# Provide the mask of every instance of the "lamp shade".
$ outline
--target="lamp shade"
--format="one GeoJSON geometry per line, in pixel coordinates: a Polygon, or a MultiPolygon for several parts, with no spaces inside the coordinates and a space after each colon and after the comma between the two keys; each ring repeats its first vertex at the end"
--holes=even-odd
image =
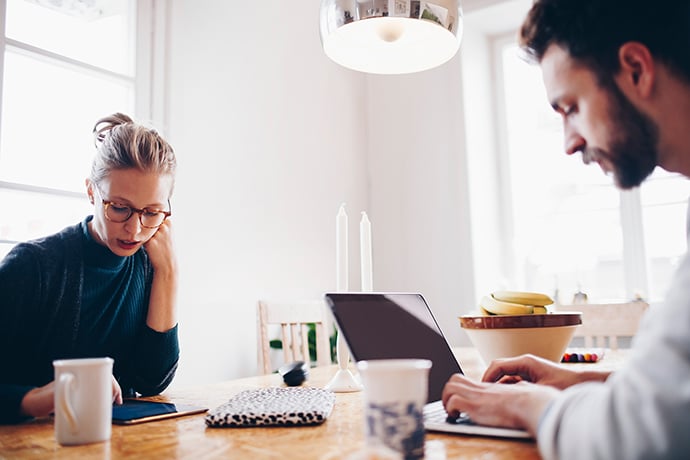
{"type": "Polygon", "coordinates": [[[402,74],[423,71],[440,65],[451,59],[459,48],[462,32],[462,11],[458,0],[435,0],[429,1],[407,0],[321,0],[320,27],[321,41],[326,55],[340,65],[358,71],[377,74],[402,74]]]}

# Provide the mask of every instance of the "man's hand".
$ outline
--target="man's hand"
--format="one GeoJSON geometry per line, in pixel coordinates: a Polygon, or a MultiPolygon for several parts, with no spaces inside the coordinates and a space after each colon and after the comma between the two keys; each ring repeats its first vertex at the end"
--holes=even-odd
{"type": "Polygon", "coordinates": [[[593,371],[582,372],[572,369],[568,369],[561,365],[533,355],[523,355],[514,358],[497,359],[490,363],[482,378],[483,382],[514,383],[524,381],[551,386],[562,390],[572,385],[588,381],[605,381],[610,373],[593,371]]]}
{"type": "Polygon", "coordinates": [[[551,400],[556,397],[559,391],[549,386],[537,385],[523,381],[510,385],[494,383],[476,382],[460,374],[454,374],[445,386],[442,397],[444,406],[449,415],[455,416],[462,412],[467,413],[475,422],[486,425],[512,428],[525,429],[535,436],[541,414],[551,400]]]}

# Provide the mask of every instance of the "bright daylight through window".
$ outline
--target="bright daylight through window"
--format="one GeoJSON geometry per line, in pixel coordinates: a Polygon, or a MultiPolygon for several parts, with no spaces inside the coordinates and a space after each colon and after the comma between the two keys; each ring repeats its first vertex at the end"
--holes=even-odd
{"type": "Polygon", "coordinates": [[[504,235],[513,255],[512,281],[518,285],[553,293],[558,289],[560,302],[571,303],[575,292],[581,290],[596,302],[629,300],[638,295],[647,300],[662,300],[676,266],[686,249],[685,220],[690,184],[686,179],[659,169],[638,189],[621,193],[596,165],[582,165],[580,155],[568,156],[564,153],[561,119],[550,107],[546,98],[539,67],[526,63],[520,57],[512,34],[509,40],[496,40],[495,49],[502,87],[498,92],[502,97],[507,137],[505,152],[501,152],[499,164],[506,169],[504,176],[509,178],[503,197],[513,233],[504,235]]]}
{"type": "Polygon", "coordinates": [[[96,120],[117,110],[133,115],[135,100],[136,1],[130,0],[71,1],[39,0],[2,0],[0,5],[4,27],[2,62],[2,84],[0,141],[0,258],[16,242],[52,233],[80,221],[90,210],[84,191],[84,180],[88,174],[94,149],[90,131],[96,120]]]}

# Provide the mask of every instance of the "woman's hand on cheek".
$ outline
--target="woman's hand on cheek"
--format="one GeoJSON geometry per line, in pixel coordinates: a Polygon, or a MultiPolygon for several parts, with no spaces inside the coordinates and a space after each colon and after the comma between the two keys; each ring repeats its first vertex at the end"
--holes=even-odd
{"type": "Polygon", "coordinates": [[[149,306],[146,323],[152,329],[159,332],[166,332],[177,324],[176,305],[177,273],[177,263],[173,245],[172,225],[170,220],[166,220],[145,244],[145,248],[149,256],[154,271],[149,302],[149,306]]]}
{"type": "Polygon", "coordinates": [[[171,220],[167,219],[156,231],[152,237],[144,244],[146,250],[155,271],[160,272],[164,272],[175,273],[177,269],[177,265],[174,247],[172,224],[171,220]]]}

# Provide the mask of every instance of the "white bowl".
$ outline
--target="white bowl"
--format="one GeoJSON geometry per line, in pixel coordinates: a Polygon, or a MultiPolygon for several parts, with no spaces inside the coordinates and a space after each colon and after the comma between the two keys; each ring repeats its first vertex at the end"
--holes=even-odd
{"type": "Polygon", "coordinates": [[[525,315],[494,315],[490,316],[480,315],[466,315],[459,318],[461,326],[480,355],[483,361],[487,364],[495,359],[518,356],[524,354],[533,354],[555,362],[560,362],[563,354],[571,340],[576,329],[582,322],[580,312],[560,312],[556,313],[525,315]]]}

